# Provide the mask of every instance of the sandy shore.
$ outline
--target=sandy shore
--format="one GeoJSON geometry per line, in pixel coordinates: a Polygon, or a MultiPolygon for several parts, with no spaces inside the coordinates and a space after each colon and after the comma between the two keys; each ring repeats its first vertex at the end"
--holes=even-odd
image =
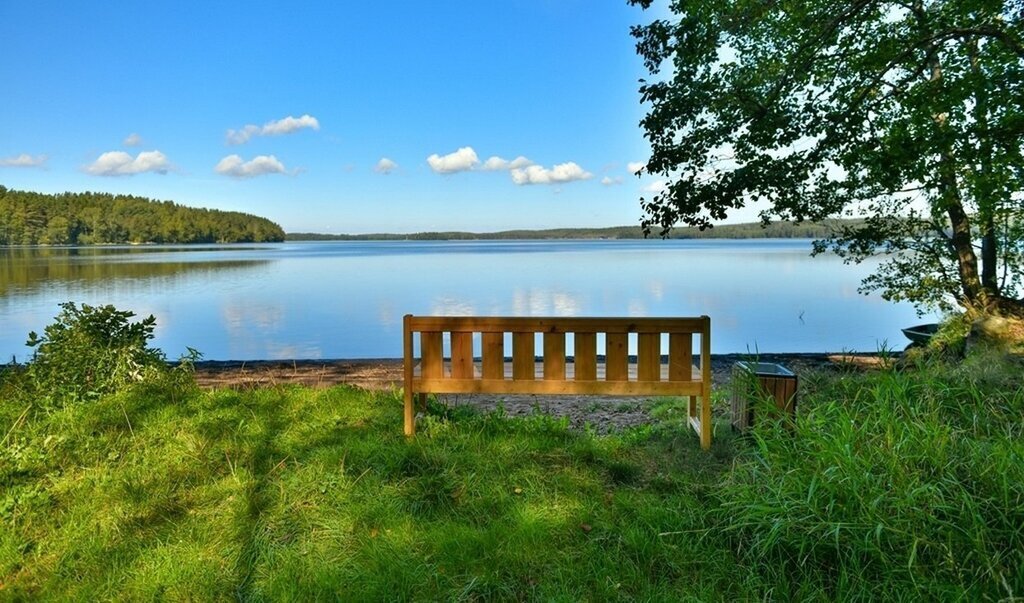
{"type": "MultiPolygon", "coordinates": [[[[235,388],[272,387],[277,385],[298,384],[314,387],[327,387],[344,384],[375,390],[393,390],[402,386],[402,359],[357,359],[350,360],[226,361],[204,361],[196,364],[196,381],[204,388],[230,387],[235,388]]],[[[500,404],[509,416],[521,416],[539,411],[560,417],[567,417],[575,428],[590,422],[600,433],[651,422],[650,400],[636,397],[516,395],[512,396],[474,395],[445,395],[440,399],[449,404],[468,404],[485,411],[495,410],[500,404]]],[[[884,359],[872,354],[808,354],[762,354],[757,358],[761,362],[778,363],[800,375],[807,371],[836,368],[861,369],[880,365],[884,359]]],[[[751,359],[745,353],[712,356],[713,383],[718,388],[727,386],[734,362],[751,359]]],[[[725,408],[715,410],[724,414],[725,408]]]]}
{"type": "MultiPolygon", "coordinates": [[[[382,359],[330,359],[231,361],[204,361],[196,363],[196,378],[201,387],[255,387],[285,384],[300,384],[315,387],[328,387],[340,384],[347,384],[374,390],[384,390],[402,387],[402,360],[398,358],[382,359]]],[[[834,367],[871,367],[881,362],[881,358],[874,354],[834,354],[800,353],[796,354],[761,354],[758,361],[782,364],[799,375],[804,370],[834,367]]],[[[716,385],[723,385],[727,382],[734,362],[751,359],[747,354],[712,355],[713,380],[716,385]]]]}

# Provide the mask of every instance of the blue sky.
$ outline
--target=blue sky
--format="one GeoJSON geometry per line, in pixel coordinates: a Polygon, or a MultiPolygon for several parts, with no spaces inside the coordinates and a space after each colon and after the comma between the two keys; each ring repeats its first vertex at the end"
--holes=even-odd
{"type": "Polygon", "coordinates": [[[629,163],[646,161],[649,151],[638,124],[644,113],[636,87],[644,72],[628,28],[653,17],[623,1],[563,0],[452,1],[433,2],[370,2],[278,3],[0,2],[0,32],[5,58],[0,64],[0,183],[10,188],[52,192],[89,190],[140,195],[195,206],[244,211],[270,217],[288,230],[350,233],[631,225],[640,219],[639,197],[659,179],[631,175],[629,163]]]}

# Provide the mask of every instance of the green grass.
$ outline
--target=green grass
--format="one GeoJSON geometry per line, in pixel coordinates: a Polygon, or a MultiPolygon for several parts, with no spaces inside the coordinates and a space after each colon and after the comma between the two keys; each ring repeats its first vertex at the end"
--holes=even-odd
{"type": "Polygon", "coordinates": [[[659,424],[604,436],[570,430],[566,423],[540,415],[519,419],[432,406],[415,440],[401,436],[401,397],[340,387],[326,390],[295,388],[205,392],[171,381],[139,385],[89,404],[40,408],[15,374],[0,383],[0,600],[104,600],[502,600],[997,599],[1024,595],[1024,389],[1015,370],[984,361],[977,364],[804,378],[800,419],[793,433],[768,424],[749,439],[736,439],[720,426],[712,452],[704,453],[681,423],[682,406],[668,399],[655,404],[659,424]]]}

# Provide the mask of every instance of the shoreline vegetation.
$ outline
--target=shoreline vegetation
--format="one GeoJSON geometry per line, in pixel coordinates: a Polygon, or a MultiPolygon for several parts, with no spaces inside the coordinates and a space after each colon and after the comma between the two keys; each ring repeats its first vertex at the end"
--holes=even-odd
{"type": "Polygon", "coordinates": [[[245,213],[188,207],[168,201],[158,201],[143,197],[93,192],[48,194],[8,189],[0,184],[0,247],[15,246],[44,246],[134,244],[164,244],[276,242],[284,240],[284,231],[279,225],[265,218],[245,213]]]}
{"type": "MultiPolygon", "coordinates": [[[[395,241],[408,240],[431,241],[488,240],[629,240],[646,238],[640,225],[590,228],[521,229],[481,233],[462,231],[451,231],[404,233],[335,234],[296,232],[285,233],[285,241],[395,241]]],[[[775,222],[765,226],[758,222],[719,225],[703,231],[694,227],[676,228],[665,238],[674,239],[764,239],[773,238],[784,239],[823,238],[832,233],[838,226],[854,224],[860,220],[831,220],[815,223],[775,222]]],[[[659,238],[656,232],[647,238],[659,238]]]]}
{"type": "MultiPolygon", "coordinates": [[[[210,244],[297,241],[406,241],[531,240],[632,240],[645,238],[641,225],[593,228],[518,229],[492,232],[438,231],[407,233],[336,234],[301,232],[286,233],[279,225],[266,218],[244,213],[190,207],[143,197],[95,192],[48,194],[8,189],[0,184],[0,247],[41,247],[169,244],[210,244]]],[[[835,219],[819,222],[794,223],[783,221],[763,225],[759,222],[718,225],[703,231],[694,227],[675,228],[666,239],[820,239],[828,236],[840,227],[858,224],[860,219],[835,219]]],[[[648,238],[658,238],[658,233],[653,231],[648,238]]]]}

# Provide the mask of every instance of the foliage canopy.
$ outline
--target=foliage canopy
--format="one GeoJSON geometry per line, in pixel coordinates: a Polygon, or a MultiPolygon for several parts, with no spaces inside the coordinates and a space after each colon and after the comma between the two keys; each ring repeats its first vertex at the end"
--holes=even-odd
{"type": "MultiPolygon", "coordinates": [[[[776,219],[819,220],[832,216],[863,216],[864,222],[842,225],[815,246],[818,252],[831,249],[854,263],[876,254],[889,254],[879,270],[864,282],[865,289],[879,289],[887,299],[912,301],[920,306],[1022,312],[1024,301],[1019,299],[1024,257],[1024,68],[1024,3],[1012,0],[800,0],[782,3],[754,0],[676,0],[669,6],[675,17],[632,28],[639,52],[654,79],[641,81],[641,98],[651,109],[641,123],[653,149],[646,170],[671,179],[665,191],[643,200],[645,230],[660,227],[663,235],[680,222],[707,228],[736,209],[757,201],[764,223],[776,219]]],[[[653,0],[630,0],[647,9],[653,0]]]]}

